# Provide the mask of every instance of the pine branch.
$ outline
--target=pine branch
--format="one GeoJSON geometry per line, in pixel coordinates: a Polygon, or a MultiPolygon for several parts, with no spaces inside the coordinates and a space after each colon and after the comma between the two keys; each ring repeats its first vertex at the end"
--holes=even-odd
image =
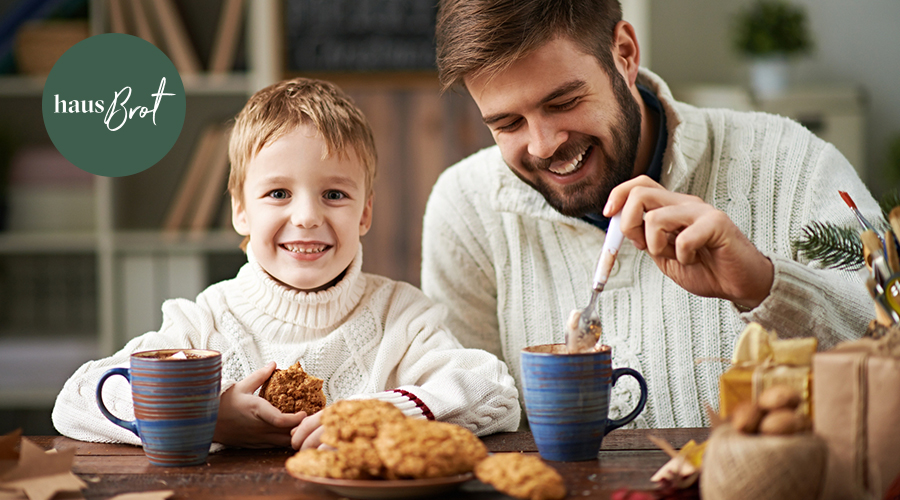
{"type": "Polygon", "coordinates": [[[863,246],[857,230],[831,224],[814,221],[802,229],[803,234],[798,241],[794,242],[795,248],[811,260],[820,262],[827,267],[845,270],[859,270],[863,265],[863,246]]]}

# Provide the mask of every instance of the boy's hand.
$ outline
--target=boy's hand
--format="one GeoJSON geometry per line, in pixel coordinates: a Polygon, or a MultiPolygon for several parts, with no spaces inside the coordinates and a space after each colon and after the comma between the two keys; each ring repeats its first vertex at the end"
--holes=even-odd
{"type": "Polygon", "coordinates": [[[227,390],[221,396],[215,431],[213,440],[226,445],[249,448],[286,447],[291,445],[291,430],[298,427],[306,417],[306,413],[286,414],[282,413],[263,398],[253,394],[272,374],[277,366],[273,361],[262,368],[254,372],[227,390]]]}
{"type": "Polygon", "coordinates": [[[306,418],[296,427],[290,431],[291,437],[290,444],[295,450],[306,449],[313,449],[326,446],[322,444],[321,437],[325,429],[321,424],[321,411],[320,411],[306,418]]]}

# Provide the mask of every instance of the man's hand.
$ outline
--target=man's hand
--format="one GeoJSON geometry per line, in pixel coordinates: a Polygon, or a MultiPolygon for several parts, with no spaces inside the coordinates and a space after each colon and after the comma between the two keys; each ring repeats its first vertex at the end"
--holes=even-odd
{"type": "Polygon", "coordinates": [[[315,449],[324,446],[320,440],[325,428],[321,426],[321,416],[322,410],[306,418],[296,427],[290,431],[291,437],[291,445],[295,450],[306,449],[315,449]]]}
{"type": "Polygon", "coordinates": [[[756,308],[768,295],[775,277],[772,262],[761,253],[724,213],[694,196],[671,192],[646,176],[639,176],[613,188],[603,214],[608,217],[621,211],[621,227],[624,235],[640,250],[646,250],[663,273],[689,292],[701,296],[722,298],[748,308],[756,308]]]}
{"type": "Polygon", "coordinates": [[[307,417],[304,412],[293,414],[283,414],[263,398],[253,394],[272,374],[277,366],[273,361],[262,368],[254,372],[227,390],[221,396],[215,431],[213,440],[226,445],[250,448],[285,447],[291,445],[291,430],[299,425],[307,417]]]}

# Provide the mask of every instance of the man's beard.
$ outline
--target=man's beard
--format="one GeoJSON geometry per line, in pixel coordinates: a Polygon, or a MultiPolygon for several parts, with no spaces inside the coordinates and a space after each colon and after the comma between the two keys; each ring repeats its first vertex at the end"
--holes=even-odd
{"type": "Polygon", "coordinates": [[[631,178],[635,167],[635,162],[641,130],[641,110],[618,71],[613,71],[611,79],[615,98],[619,107],[619,115],[611,130],[612,140],[612,152],[603,149],[597,137],[579,137],[560,146],[550,159],[535,158],[529,155],[522,160],[525,170],[533,172],[546,169],[553,161],[568,161],[591,146],[590,155],[600,155],[593,159],[605,167],[600,173],[600,180],[596,183],[589,177],[575,184],[564,186],[552,185],[539,176],[533,180],[526,180],[513,169],[514,173],[540,193],[553,208],[564,215],[572,217],[582,217],[589,213],[601,213],[613,188],[631,178]]]}

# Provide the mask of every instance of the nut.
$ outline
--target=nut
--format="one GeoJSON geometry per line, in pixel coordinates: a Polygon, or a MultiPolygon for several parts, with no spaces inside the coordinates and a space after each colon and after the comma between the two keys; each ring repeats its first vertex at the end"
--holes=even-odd
{"type": "Polygon", "coordinates": [[[758,406],[747,402],[743,402],[735,407],[730,418],[732,425],[735,429],[748,434],[754,434],[757,432],[763,413],[758,406]]]}
{"type": "Polygon", "coordinates": [[[802,413],[795,413],[795,432],[804,432],[812,430],[812,421],[809,416],[802,413]]]}
{"type": "Polygon", "coordinates": [[[762,410],[766,411],[770,411],[778,409],[788,409],[793,410],[797,408],[801,401],[801,397],[798,391],[786,385],[775,385],[764,390],[757,399],[757,403],[762,410]]]}
{"type": "Polygon", "coordinates": [[[766,414],[761,421],[759,427],[760,434],[769,435],[786,435],[791,434],[798,430],[798,422],[795,411],[787,408],[781,408],[770,411],[766,414]]]}

